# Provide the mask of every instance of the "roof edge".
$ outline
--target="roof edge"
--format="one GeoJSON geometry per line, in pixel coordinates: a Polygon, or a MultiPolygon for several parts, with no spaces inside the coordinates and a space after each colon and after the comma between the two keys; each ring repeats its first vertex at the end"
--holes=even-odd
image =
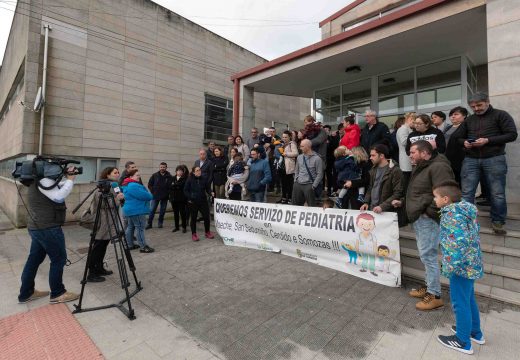
{"type": "Polygon", "coordinates": [[[342,15],[366,1],[367,0],[355,0],[355,1],[346,6],[333,14],[320,22],[319,25],[320,28],[327,23],[336,19],[342,15]]]}
{"type": "Polygon", "coordinates": [[[379,28],[407,17],[444,3],[450,0],[423,0],[423,1],[380,18],[352,29],[330,37],[308,46],[267,62],[232,75],[230,80],[241,79],[259,73],[263,71],[310,54],[354,37],[375,29],[379,28]]]}

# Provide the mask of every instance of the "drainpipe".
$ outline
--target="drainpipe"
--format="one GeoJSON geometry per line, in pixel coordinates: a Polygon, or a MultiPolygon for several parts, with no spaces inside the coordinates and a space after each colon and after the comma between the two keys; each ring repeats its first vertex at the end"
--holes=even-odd
{"type": "Polygon", "coordinates": [[[44,45],[43,73],[42,80],[41,97],[42,95],[42,106],[40,112],[40,127],[39,142],[38,155],[42,155],[43,140],[44,118],[46,102],[46,85],[47,69],[48,47],[48,39],[50,27],[47,23],[44,27],[45,40],[44,45]]]}
{"type": "Polygon", "coordinates": [[[240,79],[236,78],[235,80],[234,78],[234,86],[233,107],[233,119],[232,132],[234,136],[238,135],[239,133],[239,117],[240,103],[239,105],[240,97],[240,79]]]}

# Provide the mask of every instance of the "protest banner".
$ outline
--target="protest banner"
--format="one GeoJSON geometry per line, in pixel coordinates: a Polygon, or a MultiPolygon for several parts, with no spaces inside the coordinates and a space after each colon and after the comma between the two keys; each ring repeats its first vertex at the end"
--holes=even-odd
{"type": "Polygon", "coordinates": [[[378,214],[353,210],[319,208],[215,199],[214,209],[216,229],[226,245],[244,247],[274,252],[294,257],[378,283],[394,287],[401,286],[401,270],[399,246],[399,231],[396,213],[378,214]]]}

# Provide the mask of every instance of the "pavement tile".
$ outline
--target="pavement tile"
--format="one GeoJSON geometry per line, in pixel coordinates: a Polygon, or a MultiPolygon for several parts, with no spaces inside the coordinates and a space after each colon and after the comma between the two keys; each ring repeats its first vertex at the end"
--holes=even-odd
{"type": "Polygon", "coordinates": [[[383,334],[365,327],[360,323],[351,322],[330,341],[325,346],[320,352],[326,358],[333,360],[348,359],[362,359],[368,356],[371,350],[383,335],[383,334]]]}
{"type": "Polygon", "coordinates": [[[159,360],[161,359],[147,343],[141,343],[137,345],[127,349],[120,353],[113,356],[107,357],[107,359],[114,360],[131,360],[138,359],[155,360],[159,360]]]}
{"type": "Polygon", "coordinates": [[[271,359],[288,359],[309,360],[313,359],[318,353],[306,347],[305,344],[300,344],[293,342],[290,340],[286,340],[281,342],[268,352],[261,358],[266,360],[271,359]]]}
{"type": "MultiPolygon", "coordinates": [[[[427,313],[415,311],[415,299],[407,297],[407,289],[417,283],[405,281],[402,288],[389,288],[293,258],[251,249],[225,246],[219,240],[194,243],[186,236],[159,229],[153,229],[146,234],[157,250],[153,255],[132,252],[137,268],[137,275],[145,288],[131,300],[138,318],[130,322],[117,308],[77,314],[76,318],[106,358],[185,359],[195,360],[224,359],[316,359],[432,359],[446,354],[447,359],[458,359],[457,355],[437,344],[435,336],[448,330],[454,319],[448,301],[443,309],[427,313]]],[[[479,299],[483,327],[488,343],[478,350],[476,358],[507,359],[513,351],[520,352],[518,340],[519,308],[486,299],[479,299]]],[[[36,308],[49,302],[43,299],[24,305],[15,304],[19,280],[30,242],[26,230],[14,230],[0,236],[2,244],[9,236],[9,246],[0,249],[0,311],[0,316],[36,308]]],[[[85,262],[76,250],[88,246],[88,232],[74,226],[65,226],[68,249],[71,259],[81,261],[65,269],[64,281],[68,289],[78,292],[85,262]]],[[[124,297],[117,274],[101,284],[87,284],[84,307],[111,303],[124,297]]],[[[49,263],[45,260],[35,281],[38,288],[46,289],[49,263]]],[[[115,270],[113,249],[109,248],[106,259],[109,267],[115,270]]]]}
{"type": "Polygon", "coordinates": [[[474,348],[479,347],[480,349],[479,359],[486,360],[497,359],[510,360],[519,359],[519,352],[520,326],[516,323],[494,317],[493,314],[487,317],[483,327],[483,332],[486,340],[486,344],[481,346],[474,344],[474,348]]]}

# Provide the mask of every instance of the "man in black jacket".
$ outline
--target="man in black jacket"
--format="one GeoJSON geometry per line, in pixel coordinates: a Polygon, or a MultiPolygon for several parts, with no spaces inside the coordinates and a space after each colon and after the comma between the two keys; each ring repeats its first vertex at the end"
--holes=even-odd
{"type": "Polygon", "coordinates": [[[159,171],[153,174],[150,178],[148,184],[148,188],[153,195],[153,199],[151,202],[151,208],[146,229],[152,228],[153,221],[155,213],[160,202],[160,210],[158,222],[158,227],[162,228],[167,205],[168,203],[171,184],[173,180],[172,175],[167,170],[167,164],[161,161],[159,171]]]}
{"type": "Polygon", "coordinates": [[[366,125],[361,132],[360,143],[366,151],[368,153],[370,153],[370,149],[377,144],[383,144],[389,147],[391,152],[391,142],[390,133],[387,125],[378,121],[376,112],[372,110],[366,110],[365,115],[366,125]]]}
{"type": "Polygon", "coordinates": [[[199,159],[195,161],[194,166],[195,167],[200,167],[201,171],[201,179],[211,186],[211,185],[213,181],[213,163],[207,156],[207,150],[203,148],[202,147],[199,151],[199,159]]]}
{"type": "Polygon", "coordinates": [[[517,140],[517,130],[514,120],[506,111],[495,109],[490,105],[488,94],[483,93],[475,93],[469,100],[469,104],[474,113],[467,118],[465,122],[461,125],[459,142],[465,146],[466,156],[463,162],[461,174],[462,184],[462,195],[464,200],[473,203],[475,199],[475,193],[482,173],[489,188],[489,199],[491,203],[491,212],[492,228],[495,233],[501,235],[507,234],[503,227],[507,214],[507,208],[505,192],[507,169],[505,154],[505,144],[517,140]]]}
{"type": "MultiPolygon", "coordinates": [[[[338,190],[337,185],[337,175],[336,170],[334,164],[335,160],[334,153],[335,149],[339,146],[340,137],[337,131],[332,132],[331,125],[326,125],[322,127],[327,133],[328,137],[327,138],[326,166],[326,171],[325,171],[327,186],[327,196],[331,197],[333,192],[335,193],[338,190]]],[[[339,124],[338,128],[339,127],[343,128],[343,124],[339,124]]]]}

